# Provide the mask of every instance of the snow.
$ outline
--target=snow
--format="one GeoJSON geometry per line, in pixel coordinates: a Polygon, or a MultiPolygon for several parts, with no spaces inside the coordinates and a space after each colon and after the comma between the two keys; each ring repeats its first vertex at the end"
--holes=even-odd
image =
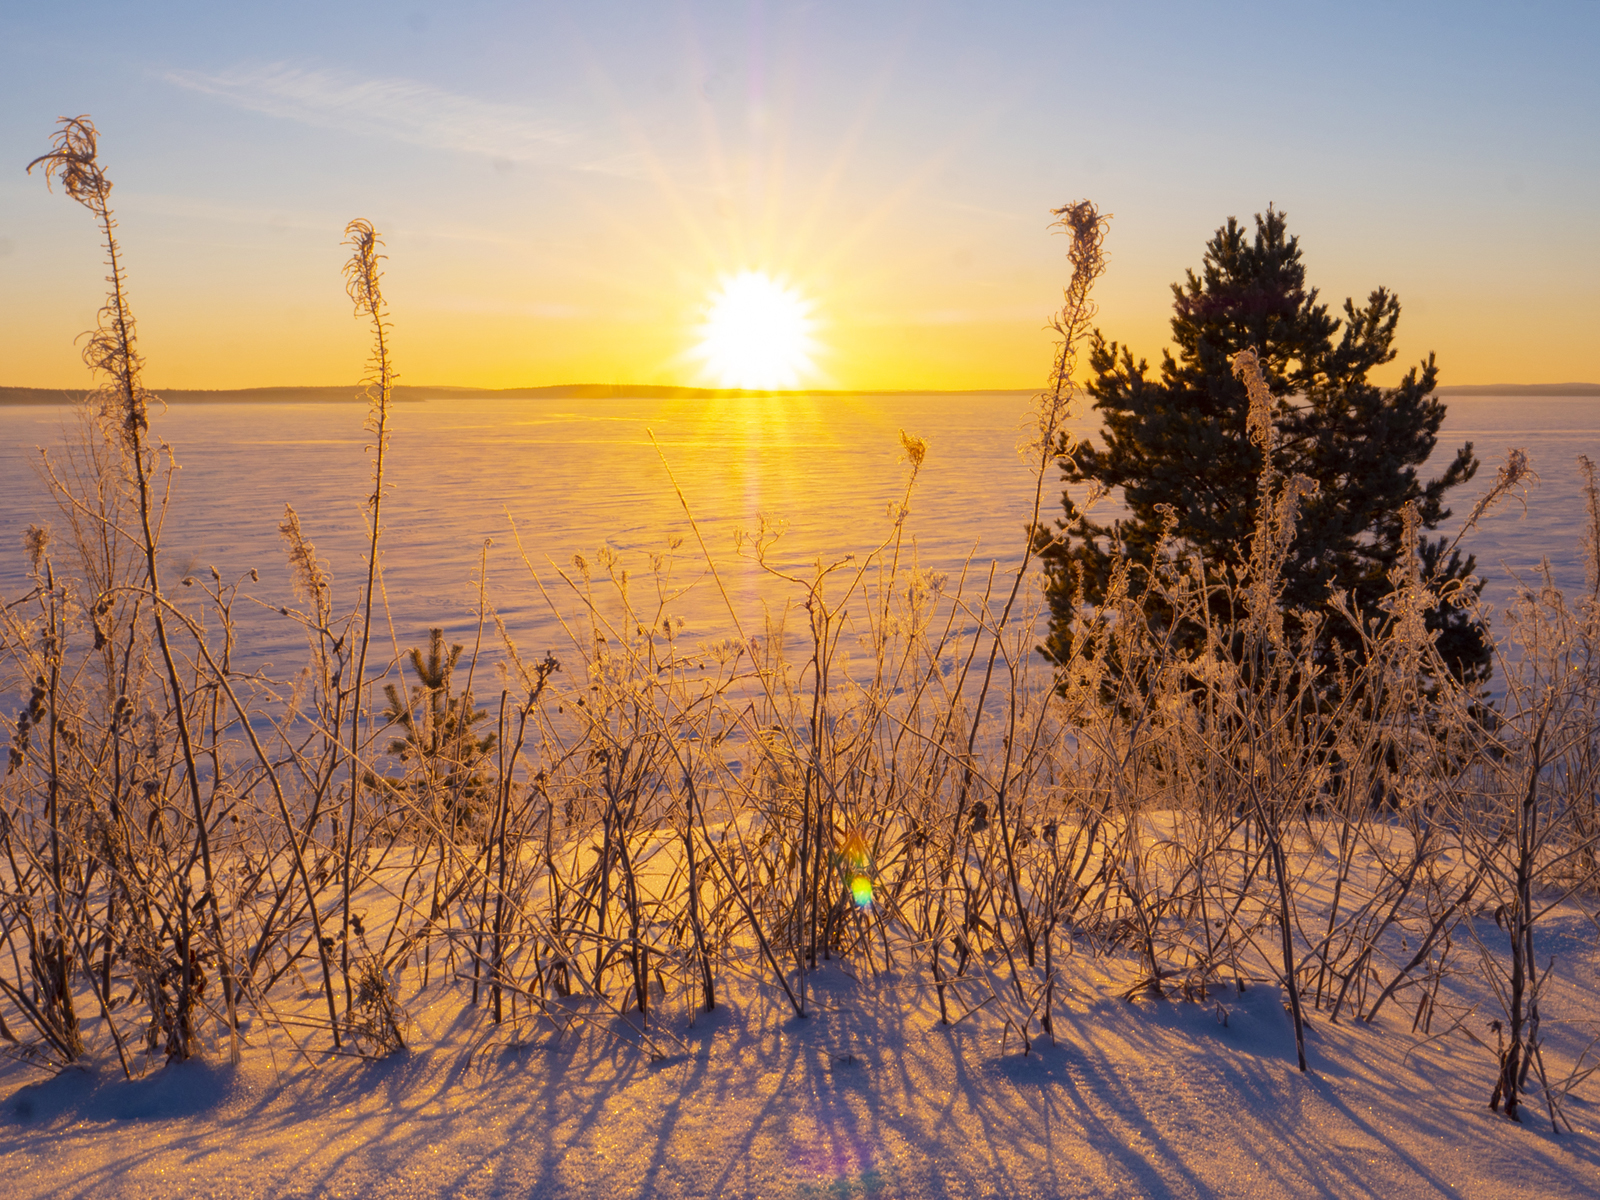
{"type": "MultiPolygon", "coordinates": [[[[945,1025],[914,930],[897,926],[894,969],[869,956],[824,963],[806,979],[810,1016],[798,1018],[753,946],[735,946],[719,964],[717,1010],[695,1013],[692,970],[678,970],[647,1029],[595,1002],[569,998],[546,1018],[499,1025],[443,967],[403,976],[408,1048],[378,1062],[331,1052],[320,992],[294,978],[314,961],[300,942],[273,993],[271,1019],[245,1011],[243,1061],[230,1066],[225,1044],[186,1064],[139,1060],[129,1080],[87,995],[80,1006],[90,1058],[56,1077],[0,1056],[0,1196],[35,1197],[974,1197],[1233,1196],[1600,1196],[1595,1080],[1579,1079],[1600,1028],[1596,896],[1582,891],[1537,916],[1543,1054],[1552,1082],[1574,1081],[1563,1107],[1573,1129],[1552,1133],[1539,1080],[1530,1076],[1521,1125],[1486,1107],[1497,1066],[1491,1019],[1501,1011],[1476,954],[1504,956],[1506,940],[1487,905],[1466,920],[1428,1032],[1412,1031],[1415,991],[1399,991],[1373,1024],[1308,1005],[1308,1074],[1298,1071],[1293,1031],[1263,948],[1245,948],[1254,978],[1196,999],[1123,999],[1145,971],[1122,949],[1058,934],[1053,1032],[1024,1050],[1002,1016],[1002,964],[977,961],[949,988],[953,1025],[945,1025]]],[[[428,573],[393,591],[402,628],[427,627],[447,586],[469,576],[486,534],[504,535],[498,503],[457,487],[493,530],[440,519],[457,546],[433,555],[398,508],[390,554],[428,573]]],[[[277,560],[272,467],[249,487],[236,486],[236,453],[197,454],[230,505],[194,505],[212,527],[174,528],[175,545],[203,547],[246,535],[236,507],[255,506],[257,540],[222,561],[277,560]]],[[[1484,550],[1486,564],[1538,545],[1576,547],[1582,507],[1566,501],[1536,507],[1531,525],[1506,518],[1484,550]]],[[[1441,847],[1437,889],[1417,893],[1374,960],[1390,980],[1411,951],[1462,859],[1441,847]]],[[[1015,422],[993,421],[987,449],[919,503],[934,528],[1012,448],[1015,422]]],[[[643,442],[616,460],[570,451],[616,506],[648,487],[643,442]]],[[[658,822],[631,849],[640,888],[667,888],[681,865],[674,824],[658,822]]],[[[354,906],[375,930],[395,928],[405,870],[360,860],[371,885],[354,906]]],[[[874,443],[880,472],[838,468],[861,487],[839,490],[805,535],[877,507],[886,438],[874,443]]],[[[1380,819],[1362,824],[1367,859],[1349,872],[1346,918],[1390,880],[1380,819]]],[[[1324,851],[1294,873],[1297,913],[1325,914],[1340,862],[1324,851]]],[[[755,814],[736,804],[715,845],[748,854],[755,814]]],[[[630,552],[657,545],[664,522],[641,512],[622,524],[630,552]]],[[[498,438],[506,470],[460,456],[476,475],[522,478],[507,465],[538,442],[498,438]]],[[[1257,887],[1238,927],[1266,940],[1271,895],[1257,887]]],[[[587,548],[612,534],[620,510],[596,505],[578,543],[587,548]]],[[[409,447],[419,463],[460,415],[440,413],[409,447]]],[[[777,485],[812,468],[790,450],[789,475],[753,458],[748,475],[777,485]]],[[[285,862],[237,899],[246,915],[289,875],[285,862]]],[[[745,495],[732,486],[710,506],[719,524],[744,514],[745,495]]],[[[940,445],[961,446],[971,414],[951,408],[940,445]]],[[[970,516],[973,527],[1016,530],[1021,520],[998,509],[970,516]]],[[[360,523],[344,519],[342,563],[359,562],[360,523]]],[[[326,516],[353,476],[327,470],[326,516]]],[[[433,493],[403,484],[396,493],[432,514],[433,493]]],[[[579,841],[569,847],[574,878],[595,853],[579,841]]],[[[574,483],[554,471],[534,474],[554,494],[574,483]]],[[[712,768],[757,795],[733,761],[712,768]]],[[[300,629],[286,624],[276,647],[297,650],[300,629]]],[[[965,562],[966,532],[938,551],[965,562]]],[[[1581,559],[1572,549],[1557,571],[1580,579],[1581,559]]],[[[1179,871],[1183,861],[1149,853],[1151,869],[1179,871]]],[[[423,951],[442,960],[455,927],[423,951]]],[[[341,450],[363,471],[359,436],[341,450]]],[[[686,743],[703,728],[687,718],[678,728],[686,743]]],[[[0,503],[0,528],[24,512],[0,503]]],[[[543,900],[537,878],[518,895],[543,900]]],[[[817,459],[843,451],[819,439],[817,459]]],[[[1153,840],[1167,829],[1145,814],[1153,840]]]]}
{"type": "MultiPolygon", "coordinates": [[[[1135,964],[1081,947],[1061,968],[1069,987],[1054,1009],[1055,1045],[1038,1040],[1026,1056],[989,1008],[944,1027],[927,977],[873,972],[861,963],[828,962],[810,975],[813,1015],[799,1020],[771,981],[724,975],[717,1011],[692,1015],[687,994],[670,996],[651,1026],[688,1047],[658,1062],[640,1045],[633,1018],[592,1011],[565,1032],[526,1022],[518,1035],[470,1006],[466,989],[437,982],[405,999],[413,1022],[409,1048],[381,1062],[314,1053],[310,1062],[257,1024],[238,1068],[222,1053],[124,1080],[113,1055],[49,1080],[13,1061],[0,1069],[0,1172],[12,1197],[583,1197],[945,1197],[1294,1196],[1357,1197],[1595,1196],[1600,1186],[1595,1105],[1576,1090],[1565,1103],[1576,1132],[1553,1136],[1536,1087],[1519,1126],[1486,1108],[1495,1059],[1471,1034],[1480,1016],[1431,1042],[1409,1032],[1409,1016],[1394,1004],[1374,1026],[1312,1014],[1308,1035],[1309,1075],[1299,1074],[1282,993],[1269,983],[1213,991],[1206,1001],[1120,1000],[1135,964]]],[[[1560,960],[1545,1011],[1570,1018],[1550,1033],[1546,1054],[1569,1066],[1583,1046],[1556,1040],[1593,1013],[1597,963],[1585,913],[1569,904],[1547,917],[1546,943],[1560,960]]]]}

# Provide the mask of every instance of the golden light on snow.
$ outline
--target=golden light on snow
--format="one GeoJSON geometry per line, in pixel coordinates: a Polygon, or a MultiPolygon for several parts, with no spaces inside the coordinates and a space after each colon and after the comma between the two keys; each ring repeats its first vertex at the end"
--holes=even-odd
{"type": "Polygon", "coordinates": [[[798,387],[812,370],[817,346],[814,333],[813,303],[793,287],[760,271],[746,270],[722,279],[710,296],[696,354],[722,386],[751,389],[784,389],[798,387]]]}

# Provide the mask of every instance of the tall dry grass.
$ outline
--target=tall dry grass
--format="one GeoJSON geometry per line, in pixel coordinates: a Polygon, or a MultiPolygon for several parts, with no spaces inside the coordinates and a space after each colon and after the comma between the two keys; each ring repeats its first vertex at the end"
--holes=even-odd
{"type": "MultiPolygon", "coordinates": [[[[1261,477],[1255,540],[1226,607],[1185,546],[1169,545],[1149,582],[1166,616],[1150,620],[1122,564],[1104,605],[1079,611],[1072,662],[1053,672],[1035,652],[1044,613],[1033,563],[1053,456],[1077,395],[1071,378],[1104,262],[1105,219],[1087,202],[1058,210],[1073,273],[1057,318],[1058,358],[1020,445],[1035,501],[1019,565],[942,576],[920,568],[905,529],[928,444],[904,433],[905,486],[872,553],[786,573],[773,564],[778,528],[762,523],[731,551],[774,577],[789,607],[742,612],[721,583],[729,558],[706,540],[681,489],[692,537],[633,567],[608,548],[541,575],[513,526],[527,578],[567,631],[560,658],[523,656],[480,579],[474,645],[402,646],[380,625],[382,510],[393,366],[375,230],[350,224],[349,295],[372,330],[371,433],[367,558],[360,587],[342,593],[292,507],[280,525],[297,595],[278,612],[305,632],[304,662],[284,679],[235,669],[235,612],[255,574],[165,576],[158,550],[173,452],[153,435],[94,126],[77,117],[37,163],[93,214],[111,262],[111,293],[86,357],[104,385],[80,414],[79,438],[44,464],[60,531],[29,531],[30,588],[0,608],[0,669],[23,705],[12,727],[0,830],[0,1039],[37,1066],[56,1070],[109,1044],[128,1073],[262,1036],[306,1054],[395,1052],[410,1033],[404,1001],[423,987],[453,989],[511,1033],[627,1016],[654,1054],[675,1049],[663,1011],[714,1009],[730,975],[762,977],[801,1018],[813,1010],[810,974],[826,958],[925,980],[945,1022],[987,1009],[1024,1052],[1052,1033],[1074,955],[1114,956],[1131,965],[1125,993],[1211,1002],[1260,982],[1282,988],[1305,1070],[1307,1021],[1402,1019],[1418,1037],[1444,1036],[1474,1018],[1446,983],[1476,978],[1498,1011],[1484,1097],[1517,1118],[1533,1078],[1553,1124],[1584,1062],[1557,1079],[1544,1057],[1540,923],[1565,894],[1595,887],[1600,508],[1591,471],[1590,591],[1573,599],[1536,580],[1502,619],[1497,705],[1451,685],[1421,618],[1438,600],[1411,544],[1383,612],[1341,612],[1367,640],[1333,688],[1281,618],[1281,573],[1307,480],[1261,477]],[[729,638],[691,645],[670,615],[686,562],[726,599],[729,638]],[[1204,631],[1194,643],[1167,636],[1177,622],[1204,631]]],[[[1528,478],[1515,455],[1473,516],[1528,478]]],[[[1256,393],[1260,371],[1247,353],[1235,367],[1256,393]]]]}

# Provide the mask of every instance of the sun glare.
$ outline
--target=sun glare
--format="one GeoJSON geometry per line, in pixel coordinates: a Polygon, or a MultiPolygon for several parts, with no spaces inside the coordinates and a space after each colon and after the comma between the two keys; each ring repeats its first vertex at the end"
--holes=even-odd
{"type": "Polygon", "coordinates": [[[752,389],[781,389],[797,387],[812,369],[816,346],[811,302],[793,288],[758,271],[746,271],[724,278],[708,300],[706,318],[699,331],[701,339],[696,354],[723,386],[752,389]]]}

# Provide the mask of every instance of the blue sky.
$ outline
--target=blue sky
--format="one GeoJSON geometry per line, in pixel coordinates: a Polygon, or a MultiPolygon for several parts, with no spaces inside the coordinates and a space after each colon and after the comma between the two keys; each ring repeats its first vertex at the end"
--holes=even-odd
{"type": "Polygon", "coordinates": [[[815,300],[824,346],[816,384],[846,387],[1029,386],[1049,361],[1042,325],[1065,279],[1061,242],[1048,235],[1049,208],[1086,196],[1114,215],[1111,270],[1098,293],[1104,329],[1154,358],[1166,340],[1169,291],[1220,222],[1278,204],[1302,240],[1312,279],[1334,303],[1386,283],[1404,302],[1400,365],[1437,350],[1447,383],[1599,379],[1600,171],[1600,5],[935,4],[891,3],[431,4],[12,4],[0,20],[0,383],[71,387],[83,379],[72,337],[92,322],[103,274],[87,215],[22,172],[63,114],[91,113],[100,128],[153,384],[192,387],[336,382],[359,372],[362,340],[338,285],[343,223],[367,215],[386,234],[402,369],[412,381],[502,386],[577,381],[692,382],[685,349],[715,278],[745,268],[779,274],[815,300]]]}

